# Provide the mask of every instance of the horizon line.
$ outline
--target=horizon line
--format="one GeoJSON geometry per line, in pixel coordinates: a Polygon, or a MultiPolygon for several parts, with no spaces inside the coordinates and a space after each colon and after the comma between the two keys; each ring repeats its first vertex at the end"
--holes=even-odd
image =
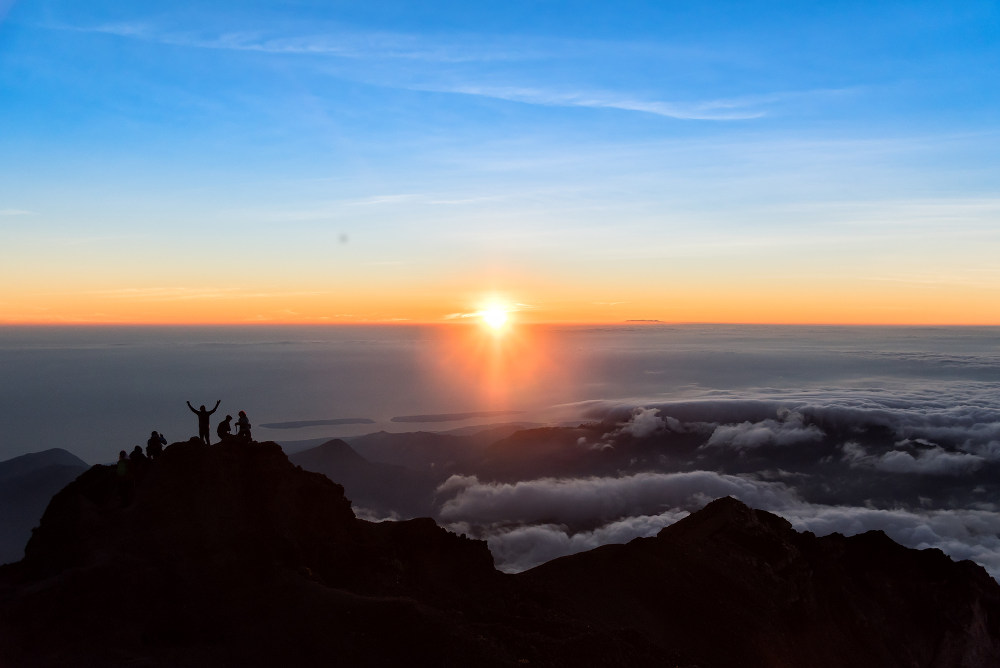
{"type": "MultiPolygon", "coordinates": [[[[431,320],[386,319],[382,320],[363,320],[332,322],[323,320],[295,322],[285,321],[103,321],[0,321],[0,328],[34,327],[101,328],[185,327],[189,328],[212,327],[252,328],[257,327],[355,327],[370,326],[391,327],[433,326],[452,327],[480,327],[481,323],[475,322],[448,320],[431,320]]],[[[943,327],[979,328],[1000,327],[1000,322],[957,322],[925,321],[903,322],[881,321],[872,322],[844,321],[700,321],[645,319],[617,320],[539,320],[513,322],[512,327],[529,326],[649,326],[761,326],[784,327],[943,327]]]]}

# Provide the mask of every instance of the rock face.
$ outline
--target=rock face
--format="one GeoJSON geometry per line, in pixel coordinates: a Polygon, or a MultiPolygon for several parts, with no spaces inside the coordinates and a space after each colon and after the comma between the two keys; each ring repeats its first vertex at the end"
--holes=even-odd
{"type": "Polygon", "coordinates": [[[785,520],[724,498],[652,537],[560,559],[519,575],[498,574],[485,544],[448,533],[427,519],[375,524],[356,519],[340,485],[292,465],[276,444],[227,444],[208,447],[193,441],[169,445],[162,458],[123,480],[112,467],[95,466],[54,497],[21,562],[0,568],[0,665],[35,666],[306,666],[465,665],[619,666],[909,666],[972,667],[1000,665],[1000,587],[981,568],[968,562],[955,563],[939,552],[906,550],[877,532],[849,538],[796,533],[785,520]]]}
{"type": "Polygon", "coordinates": [[[193,441],[169,446],[160,459],[135,472],[134,479],[120,480],[114,467],[95,466],[54,497],[26,549],[25,560],[3,570],[0,593],[0,665],[325,665],[331,657],[354,656],[344,665],[378,665],[366,657],[402,660],[409,650],[384,645],[380,624],[397,625],[410,618],[441,625],[421,608],[429,603],[448,610],[470,579],[487,588],[499,578],[486,545],[450,534],[427,519],[381,525],[356,520],[341,487],[323,476],[295,468],[276,444],[231,444],[207,447],[193,441]]]}
{"type": "Polygon", "coordinates": [[[899,545],[878,531],[847,538],[837,534],[821,538],[795,532],[786,520],[727,497],[714,501],[699,512],[662,530],[655,538],[638,539],[627,545],[611,545],[543,565],[524,575],[551,593],[554,606],[578,610],[581,614],[626,619],[628,627],[666,650],[685,647],[682,660],[701,666],[809,666],[814,668],[852,666],[932,666],[969,667],[1000,665],[1000,587],[981,567],[968,561],[956,563],[938,550],[915,551],[899,545]]]}

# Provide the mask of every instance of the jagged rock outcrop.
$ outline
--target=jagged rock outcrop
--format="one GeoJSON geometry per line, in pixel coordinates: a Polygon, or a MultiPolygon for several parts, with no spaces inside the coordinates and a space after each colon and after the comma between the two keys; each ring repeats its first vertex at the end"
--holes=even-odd
{"type": "MultiPolygon", "coordinates": [[[[293,467],[277,444],[230,444],[206,447],[195,441],[170,445],[159,460],[145,465],[130,481],[119,480],[114,467],[95,466],[54,497],[26,549],[25,560],[4,570],[0,595],[0,665],[220,665],[232,661],[234,665],[330,665],[329,656],[353,655],[350,665],[379,665],[383,660],[402,659],[412,650],[384,644],[375,624],[406,625],[404,636],[429,625],[425,638],[436,639],[447,629],[445,612],[432,614],[426,610],[451,610],[472,581],[478,590],[499,578],[485,544],[455,536],[426,519],[381,525],[356,520],[341,487],[323,476],[293,467]]],[[[428,646],[429,657],[439,651],[428,646]]]]}
{"type": "Polygon", "coordinates": [[[968,561],[956,563],[938,550],[913,550],[900,546],[879,531],[848,537],[837,534],[824,537],[794,531],[787,520],[727,497],[714,501],[699,512],[660,531],[655,538],[637,539],[626,545],[610,545],[545,564],[524,575],[551,595],[551,606],[576,610],[581,616],[626,620],[623,626],[665,649],[684,648],[683,660],[701,666],[809,666],[813,668],[915,666],[966,668],[1000,665],[1000,588],[982,567],[968,561]]]}
{"type": "Polygon", "coordinates": [[[54,497],[21,562],[0,568],[0,665],[30,666],[470,666],[814,666],[966,668],[1000,664],[1000,587],[978,565],[953,562],[938,551],[908,551],[877,532],[854,537],[799,535],[781,518],[724,498],[652,537],[559,559],[517,576],[495,572],[486,544],[448,533],[427,519],[375,524],[356,519],[340,485],[292,465],[277,445],[232,443],[208,447],[194,441],[169,445],[162,458],[123,482],[113,467],[95,466],[54,497]]]}

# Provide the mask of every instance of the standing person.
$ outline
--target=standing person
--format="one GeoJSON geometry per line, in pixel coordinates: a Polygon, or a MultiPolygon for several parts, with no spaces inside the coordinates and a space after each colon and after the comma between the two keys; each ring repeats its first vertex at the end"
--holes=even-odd
{"type": "Polygon", "coordinates": [[[238,414],[239,416],[236,424],[237,428],[237,432],[236,436],[240,439],[248,442],[252,441],[250,427],[251,429],[251,424],[246,414],[243,410],[240,410],[238,414]]]}
{"type": "Polygon", "coordinates": [[[199,430],[199,438],[203,440],[207,445],[211,445],[210,438],[210,415],[216,411],[221,403],[221,400],[217,400],[215,407],[211,410],[206,410],[205,405],[201,405],[199,410],[194,409],[190,402],[186,402],[189,409],[198,416],[199,430]]]}
{"type": "Polygon", "coordinates": [[[132,485],[130,464],[127,452],[121,449],[116,469],[120,500],[122,505],[128,505],[131,499],[131,489],[132,485]]]}
{"type": "Polygon", "coordinates": [[[132,475],[133,481],[137,481],[143,477],[146,471],[148,460],[140,445],[136,445],[128,458],[129,462],[128,467],[130,474],[132,475]]]}
{"type": "Polygon", "coordinates": [[[147,457],[151,460],[155,460],[162,454],[163,446],[166,445],[166,440],[163,435],[156,431],[152,431],[151,437],[147,440],[146,453],[147,457]]]}

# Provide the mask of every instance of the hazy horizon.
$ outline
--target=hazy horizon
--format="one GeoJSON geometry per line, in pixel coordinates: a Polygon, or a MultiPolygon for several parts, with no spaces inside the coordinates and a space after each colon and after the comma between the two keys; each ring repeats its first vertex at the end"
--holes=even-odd
{"type": "MultiPolygon", "coordinates": [[[[831,376],[866,375],[881,367],[892,381],[924,370],[908,368],[901,358],[889,365],[889,355],[932,349],[935,355],[967,353],[970,347],[986,355],[994,355],[1000,327],[961,327],[646,324],[513,326],[500,336],[478,325],[226,326],[0,326],[0,350],[9,379],[3,392],[4,457],[60,446],[92,463],[112,460],[118,450],[102,455],[94,447],[94,435],[80,434],[87,425],[106,425],[116,437],[142,443],[153,428],[176,440],[192,427],[185,400],[197,406],[224,399],[216,419],[245,408],[257,424],[362,419],[372,421],[342,427],[262,428],[256,433],[271,440],[356,435],[371,430],[407,431],[407,422],[392,422],[400,416],[516,411],[516,420],[549,422],[580,418],[588,403],[691,396],[703,392],[758,392],[761,386],[801,391],[831,376]],[[740,361],[724,369],[718,355],[740,361]],[[51,410],[69,415],[53,421],[51,410]],[[883,360],[868,358],[881,349],[883,360]]],[[[442,430],[470,423],[445,420],[433,426],[442,430]]]]}

